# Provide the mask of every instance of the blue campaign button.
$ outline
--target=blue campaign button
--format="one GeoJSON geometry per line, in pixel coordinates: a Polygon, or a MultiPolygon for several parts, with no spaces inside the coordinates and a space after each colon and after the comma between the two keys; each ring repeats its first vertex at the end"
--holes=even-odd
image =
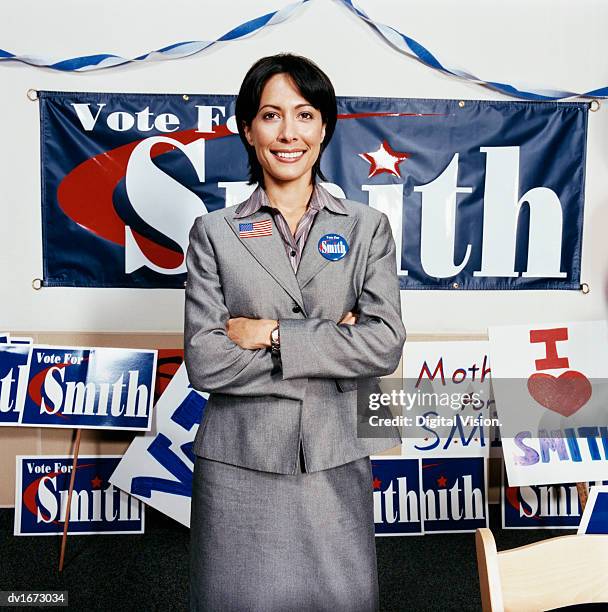
{"type": "Polygon", "coordinates": [[[319,253],[325,258],[331,261],[336,261],[341,259],[348,253],[349,247],[346,240],[343,236],[336,234],[326,234],[319,239],[318,246],[319,253]]]}

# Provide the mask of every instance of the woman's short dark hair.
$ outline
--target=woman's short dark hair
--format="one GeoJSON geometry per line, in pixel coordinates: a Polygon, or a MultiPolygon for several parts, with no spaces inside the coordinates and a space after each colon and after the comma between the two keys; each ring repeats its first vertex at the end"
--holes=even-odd
{"type": "Polygon", "coordinates": [[[247,151],[249,160],[249,184],[257,182],[264,185],[262,168],[257,158],[255,150],[247,141],[244,130],[245,125],[250,126],[258,111],[263,89],[268,80],[274,75],[285,74],[291,78],[304,98],[315,108],[320,111],[325,128],[325,136],[321,146],[319,156],[312,168],[312,176],[313,182],[318,175],[322,180],[326,180],[320,169],[321,155],[331,139],[335,129],[337,114],[335,91],[329,78],[315,63],[304,57],[285,53],[259,59],[249,70],[243,80],[236,102],[235,114],[240,137],[247,151]]]}

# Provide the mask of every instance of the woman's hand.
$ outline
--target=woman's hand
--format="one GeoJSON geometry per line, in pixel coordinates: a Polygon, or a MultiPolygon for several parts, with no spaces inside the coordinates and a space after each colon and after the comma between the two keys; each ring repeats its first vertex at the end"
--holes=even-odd
{"type": "MultiPolygon", "coordinates": [[[[228,337],[242,348],[252,350],[263,348],[270,347],[270,334],[277,324],[277,320],[261,319],[255,319],[243,317],[229,318],[226,327],[228,337]]],[[[358,315],[350,310],[343,317],[338,324],[354,325],[357,321],[358,315]]]]}
{"type": "Polygon", "coordinates": [[[270,347],[270,334],[277,324],[277,320],[259,319],[254,319],[243,317],[237,317],[228,319],[226,327],[228,337],[242,348],[253,350],[263,348],[270,347]]]}
{"type": "Polygon", "coordinates": [[[342,324],[353,325],[357,322],[358,314],[353,312],[354,311],[348,311],[344,316],[339,322],[338,324],[342,324]]]}

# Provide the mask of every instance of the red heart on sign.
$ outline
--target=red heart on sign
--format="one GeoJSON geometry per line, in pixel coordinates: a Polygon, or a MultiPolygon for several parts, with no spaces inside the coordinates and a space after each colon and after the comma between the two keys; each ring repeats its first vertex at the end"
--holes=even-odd
{"type": "Polygon", "coordinates": [[[566,417],[570,416],[575,413],[588,402],[592,394],[592,387],[588,378],[580,372],[569,370],[557,377],[544,373],[536,373],[531,375],[528,380],[527,385],[530,394],[537,402],[545,407],[566,417]]]}

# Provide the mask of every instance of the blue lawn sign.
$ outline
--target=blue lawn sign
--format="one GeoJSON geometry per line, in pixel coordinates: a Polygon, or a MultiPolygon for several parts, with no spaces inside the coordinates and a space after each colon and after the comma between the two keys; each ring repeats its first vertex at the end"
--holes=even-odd
{"type": "Polygon", "coordinates": [[[19,425],[47,427],[150,430],[156,367],[157,351],[138,349],[59,347],[34,345],[31,353],[28,387],[19,425]]]}
{"type": "Polygon", "coordinates": [[[434,533],[472,532],[479,528],[488,526],[487,481],[487,460],[483,457],[471,457],[473,458],[422,459],[422,486],[421,505],[423,510],[425,534],[434,533]]]}
{"type": "Polygon", "coordinates": [[[29,360],[31,349],[30,345],[17,345],[6,343],[0,343],[0,425],[13,426],[18,425],[24,400],[27,389],[29,360]]]}
{"type": "Polygon", "coordinates": [[[128,534],[143,533],[145,504],[109,483],[109,478],[122,456],[79,456],[70,510],[68,514],[67,500],[73,461],[73,456],[18,456],[16,463],[16,478],[14,535],[23,536],[62,535],[65,519],[69,516],[68,534],[90,535],[95,534],[128,534]]]}
{"type": "Polygon", "coordinates": [[[422,518],[420,504],[420,461],[416,459],[394,459],[383,457],[371,457],[373,477],[372,483],[375,531],[376,536],[388,536],[423,535],[422,518]]]}

